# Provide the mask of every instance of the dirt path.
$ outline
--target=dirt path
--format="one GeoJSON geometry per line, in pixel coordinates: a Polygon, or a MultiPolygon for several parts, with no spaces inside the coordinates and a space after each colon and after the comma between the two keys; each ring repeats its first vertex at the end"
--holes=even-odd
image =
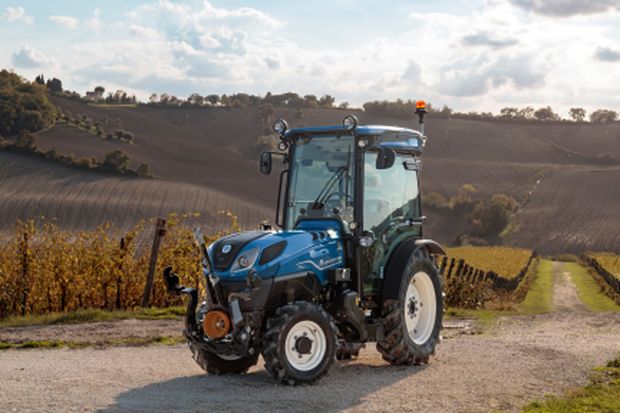
{"type": "Polygon", "coordinates": [[[122,347],[105,349],[61,350],[9,350],[0,353],[0,411],[162,411],[318,411],[387,411],[476,412],[496,409],[515,410],[532,399],[585,383],[589,369],[617,355],[620,350],[620,314],[590,313],[580,303],[571,279],[566,274],[562,264],[554,264],[554,303],[557,311],[545,315],[504,318],[490,332],[480,335],[463,334],[444,340],[431,364],[425,367],[397,368],[387,366],[370,345],[357,361],[338,363],[324,380],[313,386],[285,387],[276,385],[263,370],[261,363],[243,377],[217,377],[204,375],[191,359],[185,346],[122,347]]]}
{"type": "Polygon", "coordinates": [[[589,311],[586,307],[580,300],[578,296],[576,287],[570,276],[570,272],[566,271],[563,263],[556,261],[553,264],[554,289],[553,294],[553,303],[555,311],[560,315],[568,313],[586,313],[589,311]]]}

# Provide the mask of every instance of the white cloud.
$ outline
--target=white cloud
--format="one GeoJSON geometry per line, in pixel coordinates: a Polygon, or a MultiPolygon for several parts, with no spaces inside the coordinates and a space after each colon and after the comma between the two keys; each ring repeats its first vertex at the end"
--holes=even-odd
{"type": "Polygon", "coordinates": [[[22,7],[12,7],[8,6],[10,7],[6,7],[5,11],[2,16],[3,19],[8,21],[13,22],[21,21],[27,24],[32,24],[34,20],[31,16],[27,15],[25,9],[22,7]]]}
{"type": "Polygon", "coordinates": [[[75,18],[68,16],[62,16],[54,15],[49,17],[49,20],[66,28],[73,29],[77,28],[79,24],[79,21],[75,18]]]}
{"type": "Polygon", "coordinates": [[[92,30],[96,32],[100,31],[103,26],[103,23],[100,17],[101,14],[99,9],[95,9],[91,18],[88,19],[86,23],[88,27],[92,30]]]}
{"type": "Polygon", "coordinates": [[[150,39],[155,39],[159,37],[159,33],[155,30],[151,28],[138,25],[131,25],[130,28],[130,33],[135,36],[138,37],[150,39]]]}
{"type": "Polygon", "coordinates": [[[57,66],[56,61],[52,58],[37,50],[26,45],[23,45],[20,49],[12,54],[12,62],[15,67],[22,68],[36,68],[53,67],[57,66]]]}

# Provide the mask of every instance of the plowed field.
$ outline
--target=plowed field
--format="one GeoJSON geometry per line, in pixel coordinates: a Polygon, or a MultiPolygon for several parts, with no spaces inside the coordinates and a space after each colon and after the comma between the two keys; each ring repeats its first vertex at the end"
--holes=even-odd
{"type": "MultiPolygon", "coordinates": [[[[277,189],[277,172],[268,177],[259,174],[256,160],[261,149],[256,145],[257,137],[270,131],[257,109],[166,108],[94,106],[55,97],[53,102],[74,117],[85,115],[102,125],[107,133],[120,127],[136,135],[133,145],[109,141],[69,126],[58,126],[37,135],[37,146],[46,150],[54,148],[61,153],[102,158],[110,151],[119,149],[131,155],[133,168],[147,162],[158,178],[154,180],[140,180],[98,174],[83,170],[62,168],[48,162],[2,152],[0,159],[0,232],[10,227],[15,219],[43,215],[57,218],[64,227],[79,228],[96,226],[106,220],[118,220],[117,225],[128,225],[143,217],[158,215],[170,210],[202,212],[213,227],[213,211],[224,208],[236,210],[245,226],[253,226],[263,219],[272,219],[277,189]]],[[[620,192],[617,188],[620,167],[614,159],[620,155],[620,124],[598,125],[563,123],[535,124],[431,118],[427,120],[428,145],[423,156],[422,186],[425,193],[438,192],[449,198],[464,184],[474,185],[480,198],[501,192],[522,200],[530,199],[516,217],[517,225],[504,242],[512,245],[535,249],[542,253],[569,252],[581,253],[587,249],[620,251],[620,220],[617,212],[620,205],[620,192]]],[[[362,123],[415,127],[415,121],[373,116],[359,111],[332,109],[303,109],[300,117],[296,109],[276,109],[276,117],[285,117],[292,126],[339,124],[346,113],[354,112],[362,123]]],[[[448,244],[465,229],[463,220],[427,210],[426,235],[448,244]]]]}

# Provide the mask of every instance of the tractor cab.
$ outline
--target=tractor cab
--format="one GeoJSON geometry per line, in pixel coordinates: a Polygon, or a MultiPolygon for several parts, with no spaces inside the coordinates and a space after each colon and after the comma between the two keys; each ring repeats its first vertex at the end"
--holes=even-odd
{"type": "Polygon", "coordinates": [[[345,244],[345,263],[356,272],[357,289],[364,302],[370,303],[380,292],[386,261],[395,246],[405,239],[422,236],[422,220],[419,190],[419,172],[421,163],[417,158],[422,152],[426,139],[420,131],[392,126],[358,125],[357,119],[349,114],[339,126],[289,129],[284,120],[275,121],[274,129],[280,136],[279,152],[269,152],[261,154],[261,172],[270,174],[272,158],[281,156],[287,168],[281,175],[276,222],[285,232],[308,229],[325,230],[335,225],[345,244]]]}

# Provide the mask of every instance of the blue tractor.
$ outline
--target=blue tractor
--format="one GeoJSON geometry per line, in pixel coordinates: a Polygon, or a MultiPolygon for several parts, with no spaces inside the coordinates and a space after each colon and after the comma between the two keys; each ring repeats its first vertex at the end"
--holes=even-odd
{"type": "Polygon", "coordinates": [[[206,281],[206,296],[200,305],[197,290],[179,286],[179,277],[168,267],[163,274],[170,293],[189,295],[184,332],[195,361],[210,374],[241,374],[257,363],[259,355],[263,357],[266,370],[280,382],[288,384],[311,383],[325,375],[335,359],[352,358],[366,342],[374,341],[379,352],[386,361],[394,365],[416,365],[428,362],[440,338],[443,310],[442,280],[434,263],[434,255],[445,253],[436,242],[423,238],[419,181],[420,157],[426,140],[423,131],[425,106],[419,101],[417,112],[420,120],[420,131],[397,127],[359,125],[355,116],[346,116],[342,125],[289,129],[283,120],[276,121],[273,128],[280,138],[277,152],[265,152],[260,155],[260,172],[270,174],[275,157],[283,159],[276,211],[277,231],[264,224],[260,230],[230,234],[207,246],[198,229],[196,239],[202,253],[202,266],[206,281]]]}

